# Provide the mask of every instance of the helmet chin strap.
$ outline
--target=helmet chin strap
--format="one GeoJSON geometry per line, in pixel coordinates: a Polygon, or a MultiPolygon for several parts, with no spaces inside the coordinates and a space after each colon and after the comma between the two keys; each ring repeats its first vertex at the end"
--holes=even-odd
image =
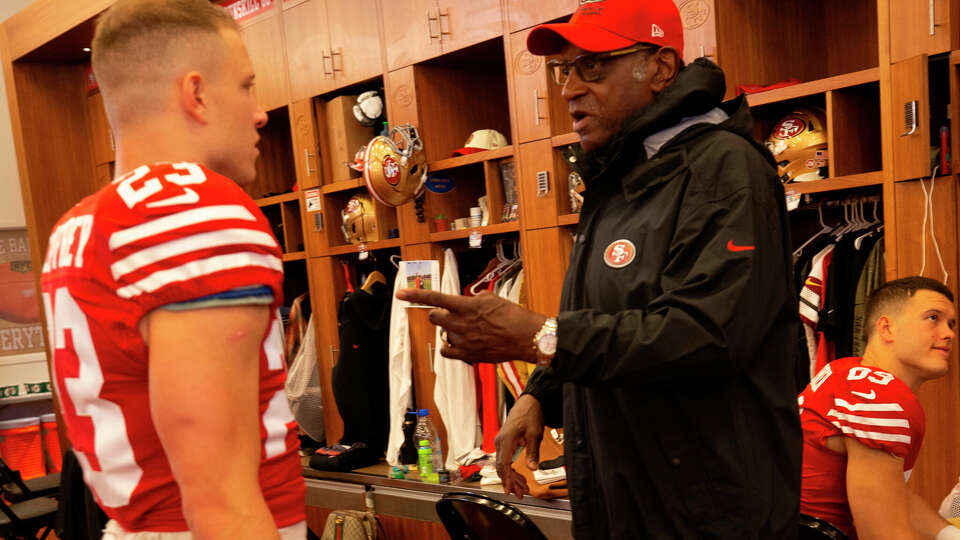
{"type": "Polygon", "coordinates": [[[417,187],[414,192],[414,197],[417,198],[423,193],[425,184],[428,174],[426,163],[424,163],[423,168],[423,172],[420,177],[420,180],[417,187]]]}

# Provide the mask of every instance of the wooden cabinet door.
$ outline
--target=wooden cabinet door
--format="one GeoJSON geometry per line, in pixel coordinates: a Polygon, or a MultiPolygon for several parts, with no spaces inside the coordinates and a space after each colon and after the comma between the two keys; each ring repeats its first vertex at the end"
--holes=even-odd
{"type": "Polygon", "coordinates": [[[949,13],[950,8],[948,0],[891,0],[889,4],[890,14],[890,32],[891,62],[898,62],[922,54],[931,55],[949,51],[951,46],[950,37],[951,27],[949,13]]]}
{"type": "Polygon", "coordinates": [[[510,58],[514,84],[514,102],[517,115],[517,141],[522,143],[551,136],[550,126],[549,85],[553,84],[547,72],[544,57],[531,54],[526,48],[526,40],[530,30],[524,30],[510,35],[510,58]]]}
{"type": "Polygon", "coordinates": [[[442,49],[444,54],[502,35],[502,19],[499,0],[439,0],[439,13],[442,49]]]}
{"type": "Polygon", "coordinates": [[[894,159],[894,180],[904,180],[929,176],[931,172],[929,148],[930,142],[930,108],[928,88],[929,84],[927,55],[920,55],[891,65],[892,96],[891,113],[893,117],[894,137],[893,141],[894,159]],[[911,128],[905,120],[905,104],[917,101],[915,114],[916,128],[911,128]]]}
{"type": "Polygon", "coordinates": [[[332,389],[332,369],[339,355],[339,333],[337,315],[339,303],[346,290],[344,274],[335,257],[317,257],[309,259],[308,274],[310,281],[310,297],[314,315],[317,359],[322,391],[321,398],[323,406],[324,425],[328,445],[336,444],[343,435],[343,422],[337,408],[332,389]]]}
{"type": "MultiPolygon", "coordinates": [[[[391,126],[403,124],[411,124],[419,127],[419,112],[414,65],[388,73],[385,79],[386,98],[388,119],[391,126]]],[[[405,244],[429,242],[430,227],[427,219],[422,222],[417,221],[415,203],[411,202],[398,207],[397,211],[401,236],[405,244]]],[[[429,208],[425,208],[425,219],[433,216],[429,208]]]]}
{"type": "Polygon", "coordinates": [[[554,153],[550,139],[546,139],[520,145],[519,158],[518,193],[520,197],[521,217],[525,229],[532,229],[557,226],[560,200],[567,200],[567,179],[558,177],[554,153]],[[545,194],[539,193],[537,177],[538,173],[547,175],[549,189],[545,194]]]}
{"type": "Polygon", "coordinates": [[[311,99],[303,99],[290,104],[290,120],[291,136],[297,183],[301,190],[319,186],[321,182],[320,178],[318,144],[315,121],[311,99]]]}
{"type": "MultiPolygon", "coordinates": [[[[929,234],[929,219],[926,231],[922,231],[925,197],[919,180],[896,183],[894,191],[896,203],[897,278],[920,274],[921,267],[925,267],[924,276],[942,281],[944,274],[932,243],[935,236],[949,275],[946,285],[952,292],[957,290],[957,266],[958,254],[957,229],[958,188],[955,176],[937,178],[932,188],[934,235],[929,234]],[[921,255],[924,251],[921,243],[926,237],[925,262],[921,255]]],[[[960,381],[951,370],[951,375],[924,383],[917,393],[926,414],[926,432],[920,454],[910,479],[911,488],[928,501],[935,504],[953,487],[955,472],[960,469],[960,456],[954,451],[960,444],[960,433],[955,428],[955,412],[960,406],[960,381]]],[[[948,363],[955,367],[957,360],[957,349],[955,346],[948,363]]],[[[926,191],[931,191],[930,181],[926,181],[926,191]]]]}
{"type": "Polygon", "coordinates": [[[509,19],[509,29],[511,33],[545,22],[572,14],[578,7],[578,0],[507,0],[507,15],[509,19]]]}
{"type": "Polygon", "coordinates": [[[441,54],[439,9],[436,0],[410,0],[403,2],[392,0],[381,0],[380,4],[384,25],[384,37],[389,70],[395,70],[441,54]]]}
{"type": "Polygon", "coordinates": [[[115,145],[111,129],[107,119],[104,107],[102,95],[98,92],[87,98],[88,109],[88,113],[90,117],[91,137],[93,144],[95,162],[99,165],[114,161],[115,151],[115,145]]]}
{"type": "Polygon", "coordinates": [[[290,83],[291,101],[300,101],[333,89],[336,84],[330,64],[332,60],[330,53],[330,39],[326,17],[326,0],[308,0],[283,12],[283,18],[290,83]]]}
{"type": "Polygon", "coordinates": [[[288,104],[289,100],[289,87],[280,17],[273,15],[241,29],[241,35],[246,45],[256,76],[254,91],[258,102],[264,110],[269,111],[288,104]]]}
{"type": "Polygon", "coordinates": [[[716,62],[716,21],[714,0],[673,0],[679,9],[684,31],[684,45],[683,58],[686,63],[690,63],[697,58],[705,56],[716,62]]]}
{"type": "Polygon", "coordinates": [[[950,83],[950,104],[951,131],[952,135],[951,140],[951,156],[952,158],[951,169],[954,174],[960,174],[960,51],[953,51],[950,56],[950,65],[949,69],[950,83]]]}
{"type": "Polygon", "coordinates": [[[523,231],[522,236],[524,258],[525,282],[528,286],[527,296],[529,309],[552,317],[558,313],[563,282],[569,262],[572,240],[570,234],[574,229],[565,227],[540,229],[523,231]]]}
{"type": "Polygon", "coordinates": [[[377,7],[376,0],[327,0],[327,18],[330,35],[331,59],[336,85],[341,87],[374,77],[381,74],[383,70],[379,35],[375,20],[377,7]]]}

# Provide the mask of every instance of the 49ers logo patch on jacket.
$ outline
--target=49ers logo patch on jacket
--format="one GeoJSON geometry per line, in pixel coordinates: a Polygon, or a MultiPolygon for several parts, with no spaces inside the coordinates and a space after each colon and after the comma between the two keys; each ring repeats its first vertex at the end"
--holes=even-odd
{"type": "Polygon", "coordinates": [[[609,266],[613,268],[622,268],[628,265],[635,259],[636,253],[636,247],[630,240],[624,239],[620,239],[611,243],[606,249],[604,253],[604,262],[609,266]]]}

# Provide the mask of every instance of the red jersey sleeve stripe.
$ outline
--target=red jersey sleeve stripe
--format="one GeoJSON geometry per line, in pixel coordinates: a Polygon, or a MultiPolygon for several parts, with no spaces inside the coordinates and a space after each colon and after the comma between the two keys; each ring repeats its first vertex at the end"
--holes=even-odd
{"type": "Polygon", "coordinates": [[[210,257],[191,261],[180,266],[155,272],[132,284],[117,289],[117,295],[127,299],[135,297],[145,293],[151,293],[169,284],[188,280],[226,270],[253,266],[268,268],[282,273],[282,262],[277,256],[245,252],[241,252],[210,257]]]}
{"type": "Polygon", "coordinates": [[[276,240],[267,232],[251,229],[233,228],[194,234],[142,249],[111,265],[111,271],[115,279],[160,261],[204,249],[234,245],[252,245],[265,246],[271,248],[277,247],[276,240]]]}
{"type": "Polygon", "coordinates": [[[909,435],[895,434],[859,430],[848,426],[842,425],[838,422],[833,421],[833,424],[844,433],[854,435],[858,438],[881,441],[894,442],[899,442],[907,444],[911,444],[911,438],[909,435]]]}
{"type": "Polygon", "coordinates": [[[248,221],[256,221],[255,217],[248,209],[241,205],[218,205],[191,209],[155,219],[111,234],[109,240],[109,247],[111,251],[143,239],[187,226],[210,221],[233,219],[238,219],[248,221]]]}
{"type": "Polygon", "coordinates": [[[837,407],[844,408],[851,411],[904,411],[901,405],[897,403],[850,403],[841,398],[835,398],[834,402],[837,407]]]}
{"type": "Polygon", "coordinates": [[[836,411],[834,408],[828,412],[828,416],[832,416],[838,419],[849,423],[874,426],[883,427],[894,427],[910,429],[910,425],[909,420],[902,418],[874,418],[854,415],[850,415],[836,411]]]}

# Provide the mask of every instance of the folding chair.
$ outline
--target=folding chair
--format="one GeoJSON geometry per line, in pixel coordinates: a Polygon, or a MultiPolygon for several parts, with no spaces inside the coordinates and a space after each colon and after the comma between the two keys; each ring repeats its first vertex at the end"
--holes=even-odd
{"type": "Polygon", "coordinates": [[[800,514],[798,536],[798,540],[849,540],[849,537],[843,532],[827,521],[822,519],[804,514],[800,514]]]}
{"type": "Polygon", "coordinates": [[[49,534],[53,528],[58,506],[58,501],[44,497],[38,497],[26,501],[9,505],[0,498],[0,537],[11,540],[44,540],[49,534]]]}
{"type": "Polygon", "coordinates": [[[436,511],[451,538],[457,540],[547,540],[541,531],[518,509],[511,505],[486,496],[468,493],[453,492],[445,495],[436,503],[436,511]]]}
{"type": "Polygon", "coordinates": [[[58,494],[61,476],[59,472],[27,480],[23,480],[20,472],[13,469],[0,457],[0,481],[2,485],[0,489],[10,502],[20,502],[38,497],[54,497],[58,494]]]}

